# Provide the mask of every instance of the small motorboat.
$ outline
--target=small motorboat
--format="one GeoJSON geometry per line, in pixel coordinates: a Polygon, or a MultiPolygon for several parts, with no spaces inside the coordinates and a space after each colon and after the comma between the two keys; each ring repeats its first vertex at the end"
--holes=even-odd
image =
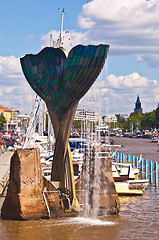
{"type": "Polygon", "coordinates": [[[113,162],[112,165],[112,171],[115,185],[117,193],[120,195],[141,195],[143,194],[145,189],[148,185],[149,184],[149,180],[147,179],[141,179],[139,178],[140,174],[139,169],[135,168],[133,168],[131,163],[119,163],[113,162]]]}
{"type": "Polygon", "coordinates": [[[115,184],[116,190],[119,196],[120,195],[141,195],[143,194],[145,189],[148,185],[149,184],[149,180],[147,179],[138,179],[136,180],[129,180],[118,182],[114,182],[115,184]]]}
{"type": "Polygon", "coordinates": [[[156,135],[155,138],[154,136],[151,140],[152,143],[158,143],[159,139],[156,135]]]}

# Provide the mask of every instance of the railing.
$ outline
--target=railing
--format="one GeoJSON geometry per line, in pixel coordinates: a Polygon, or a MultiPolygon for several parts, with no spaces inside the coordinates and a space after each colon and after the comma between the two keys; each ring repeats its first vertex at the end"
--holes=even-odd
{"type": "Polygon", "coordinates": [[[152,184],[154,183],[157,188],[159,184],[158,181],[159,163],[157,162],[150,161],[142,158],[142,155],[139,156],[141,157],[131,156],[128,153],[127,157],[124,153],[114,152],[112,154],[114,159],[118,162],[121,163],[131,163],[133,167],[139,168],[141,176],[146,179],[149,179],[151,185],[152,184]]]}

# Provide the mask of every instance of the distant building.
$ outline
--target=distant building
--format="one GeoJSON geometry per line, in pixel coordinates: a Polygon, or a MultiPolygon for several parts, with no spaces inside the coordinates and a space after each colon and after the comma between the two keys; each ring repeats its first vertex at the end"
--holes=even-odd
{"type": "Polygon", "coordinates": [[[87,120],[95,122],[99,121],[100,122],[102,121],[102,117],[97,114],[98,113],[91,112],[87,110],[82,109],[78,109],[76,112],[74,119],[75,120],[87,120]]]}
{"type": "Polygon", "coordinates": [[[3,106],[0,105],[0,115],[4,116],[6,120],[6,124],[5,122],[3,132],[11,133],[12,132],[16,131],[18,126],[18,115],[19,111],[11,108],[7,108],[3,106]]]}
{"type": "Polygon", "coordinates": [[[7,122],[8,120],[8,122],[11,121],[11,114],[12,110],[8,108],[4,107],[0,105],[0,115],[4,116],[7,122]]]}
{"type": "Polygon", "coordinates": [[[23,114],[18,114],[18,123],[19,123],[23,120],[29,119],[31,117],[29,115],[23,114]]]}
{"type": "Polygon", "coordinates": [[[143,111],[141,107],[141,104],[140,99],[138,94],[137,99],[135,105],[134,113],[135,112],[142,113],[142,111],[143,111]]]}
{"type": "Polygon", "coordinates": [[[10,121],[11,122],[4,123],[4,127],[3,131],[8,133],[13,132],[15,132],[17,130],[18,124],[19,123],[14,123],[10,121]]]}
{"type": "Polygon", "coordinates": [[[2,106],[0,106],[0,115],[4,116],[7,122],[10,123],[8,122],[12,123],[10,122],[14,123],[17,123],[18,121],[18,115],[19,111],[11,108],[7,108],[2,106]]]}
{"type": "Polygon", "coordinates": [[[117,122],[117,118],[116,115],[110,114],[109,114],[104,117],[104,121],[108,123],[115,122],[117,122]]]}
{"type": "Polygon", "coordinates": [[[18,123],[18,117],[19,111],[17,110],[15,110],[11,108],[11,120],[10,118],[11,122],[16,123],[18,123]]]}

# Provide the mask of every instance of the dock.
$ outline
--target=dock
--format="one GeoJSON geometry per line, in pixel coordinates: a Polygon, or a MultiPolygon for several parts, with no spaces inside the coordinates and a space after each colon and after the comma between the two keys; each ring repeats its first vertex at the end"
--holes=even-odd
{"type": "Polygon", "coordinates": [[[12,151],[5,151],[5,153],[1,154],[0,157],[0,195],[2,195],[7,184],[9,178],[10,164],[10,160],[14,152],[12,151]]]}

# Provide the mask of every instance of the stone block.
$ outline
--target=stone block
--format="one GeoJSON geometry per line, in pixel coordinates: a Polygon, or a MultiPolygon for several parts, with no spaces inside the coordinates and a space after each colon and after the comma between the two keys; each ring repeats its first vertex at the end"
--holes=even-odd
{"type": "Polygon", "coordinates": [[[8,188],[6,197],[1,210],[1,215],[3,219],[17,219],[15,220],[29,219],[44,218],[48,217],[48,213],[43,197],[42,193],[43,187],[43,180],[41,167],[40,160],[40,152],[38,148],[36,149],[22,149],[16,150],[11,159],[10,168],[10,175],[8,188]]]}

